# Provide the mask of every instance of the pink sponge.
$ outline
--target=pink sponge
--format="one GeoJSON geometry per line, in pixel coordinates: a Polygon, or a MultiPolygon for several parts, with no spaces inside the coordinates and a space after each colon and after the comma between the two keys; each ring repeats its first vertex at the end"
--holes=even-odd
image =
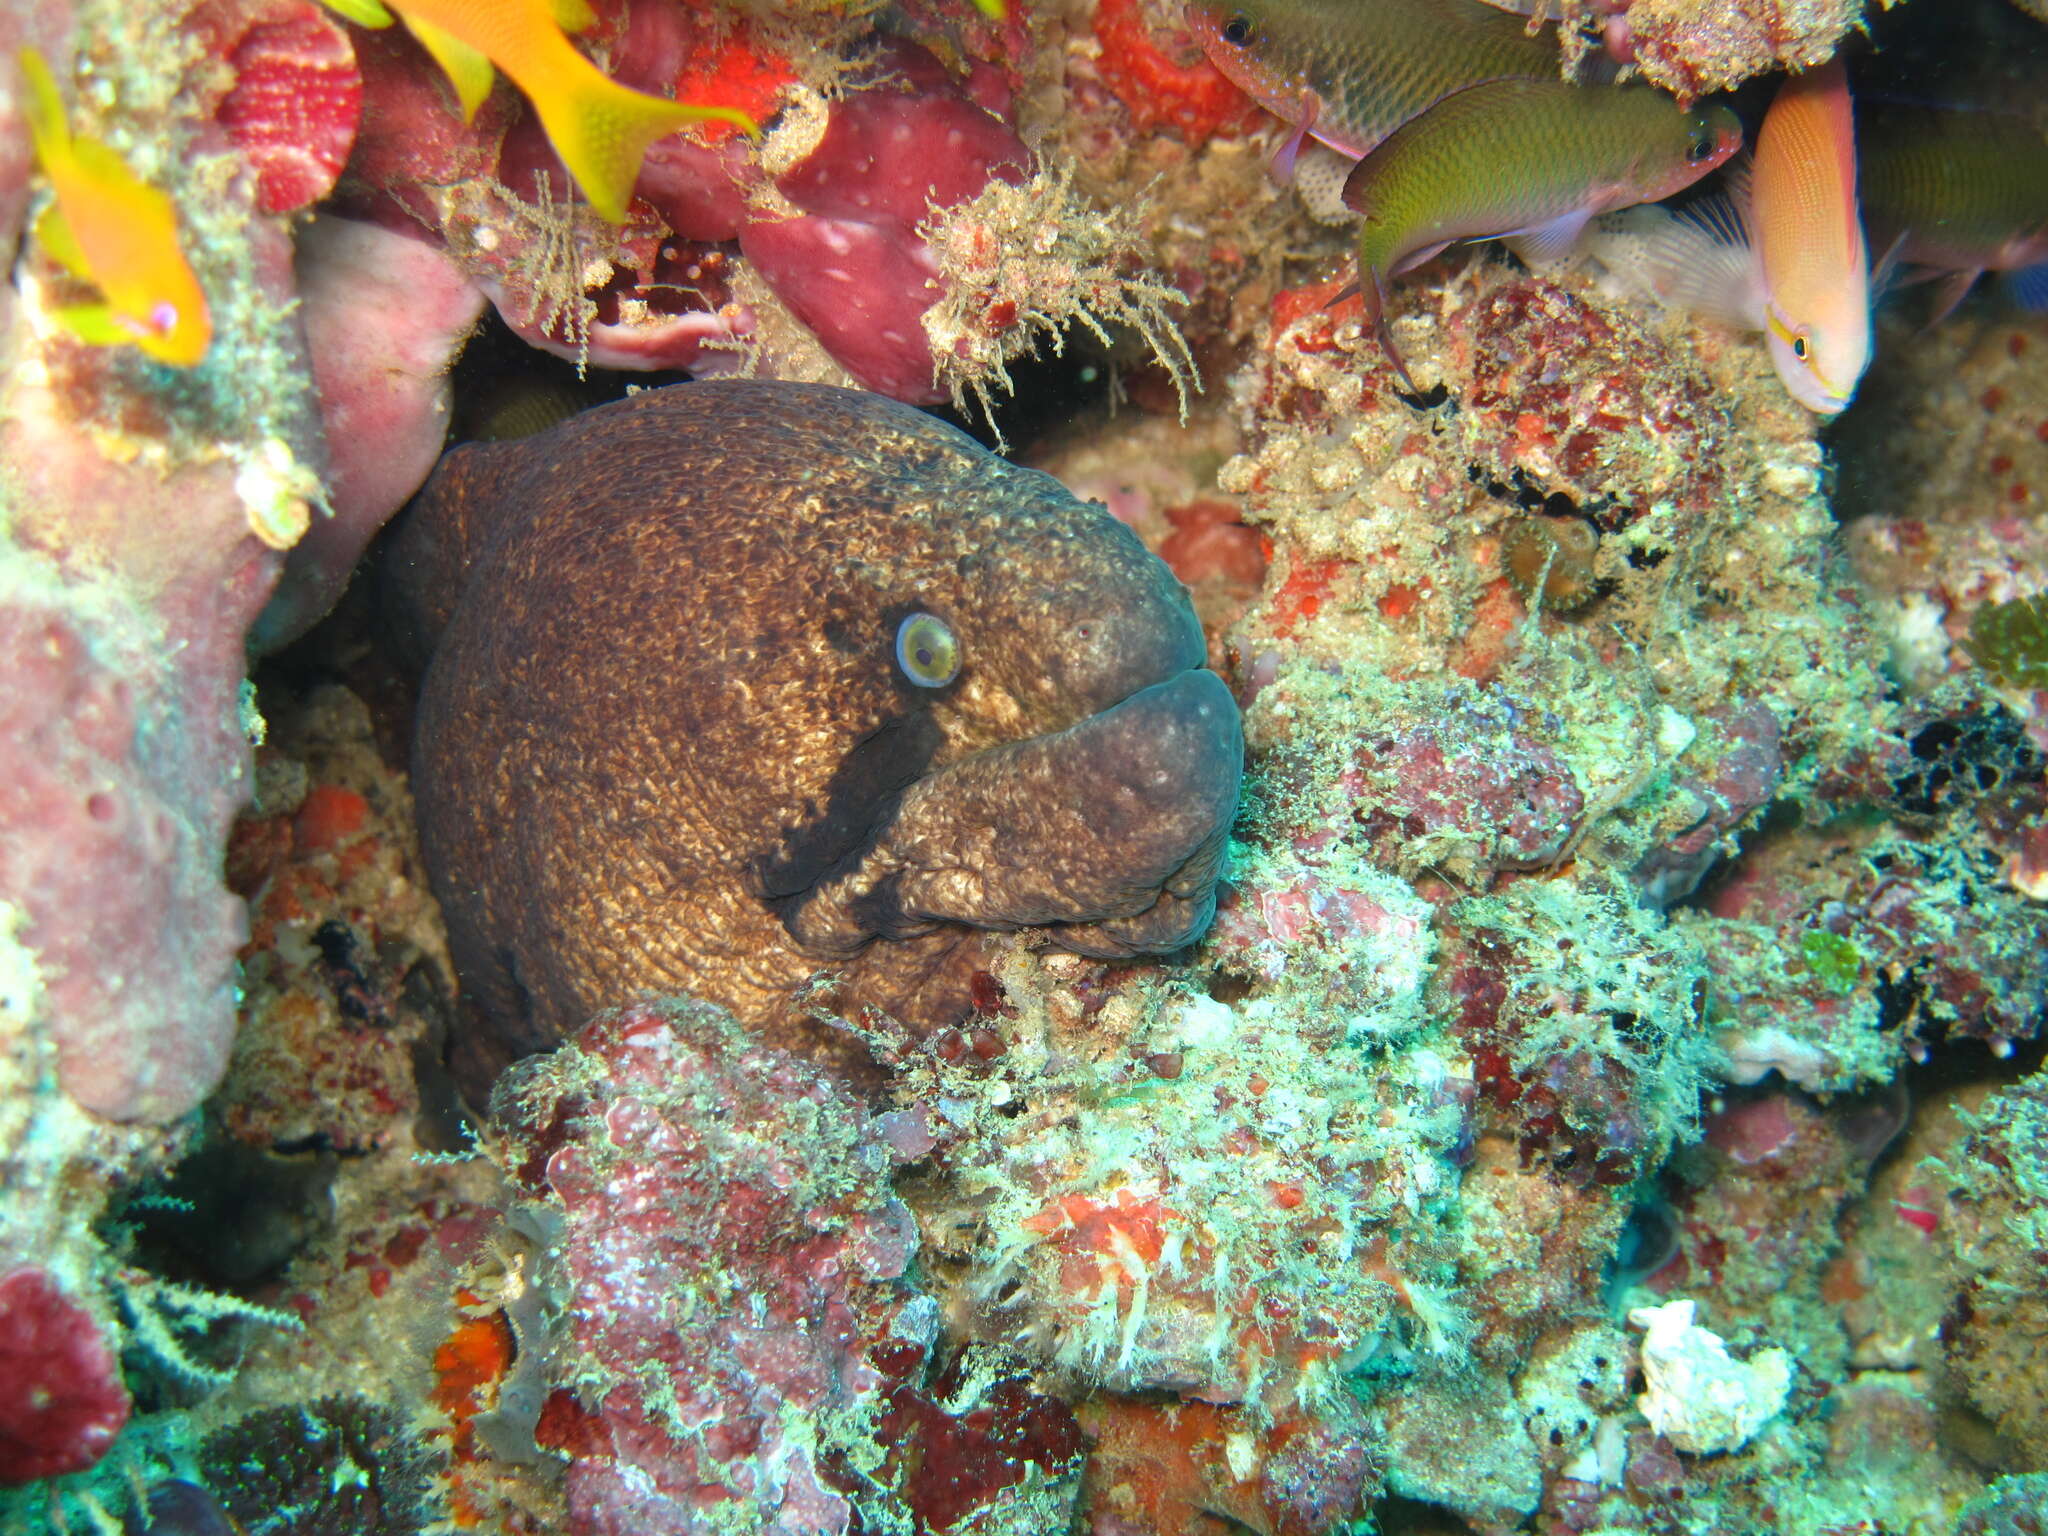
{"type": "Polygon", "coordinates": [[[131,1404],[114,1354],[86,1309],[71,1299],[41,1269],[19,1268],[0,1278],[0,1485],[14,1485],[80,1471],[97,1463],[127,1421],[131,1404]]]}
{"type": "Polygon", "coordinates": [[[167,711],[168,699],[133,680],[154,670],[142,649],[112,643],[62,606],[0,597],[0,653],[15,659],[8,688],[0,691],[0,740],[9,743],[9,770],[0,781],[0,890],[27,914],[21,938],[41,961],[44,1001],[55,1028],[60,1083],[79,1104],[111,1118],[166,1121],[190,1109],[219,1080],[233,1036],[235,951],[246,936],[242,904],[220,887],[214,793],[174,783],[187,762],[212,766],[210,749],[183,742],[192,722],[167,711]]]}
{"type": "Polygon", "coordinates": [[[817,149],[777,181],[782,194],[805,213],[795,218],[756,220],[740,232],[741,249],[791,310],[846,370],[867,387],[912,403],[936,403],[947,396],[933,385],[934,359],[921,317],[942,295],[937,265],[916,230],[935,213],[973,198],[994,179],[1018,185],[1030,175],[1032,154],[1002,120],[974,102],[923,50],[899,43],[884,60],[894,84],[851,93],[836,104],[817,149]]]}

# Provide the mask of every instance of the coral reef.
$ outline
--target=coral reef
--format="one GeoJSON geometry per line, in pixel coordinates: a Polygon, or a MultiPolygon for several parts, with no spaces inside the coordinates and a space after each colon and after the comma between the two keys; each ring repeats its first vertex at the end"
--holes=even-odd
{"type": "Polygon", "coordinates": [[[1944,1325],[1944,1341],[1955,1376],[1975,1404],[2013,1441],[2025,1471],[2048,1471],[2048,1360],[2044,1360],[2043,1269],[2048,1263],[2048,1081],[2036,1076],[1986,1101],[1972,1121],[1973,1131],[1944,1163],[1948,1189],[1944,1224],[1956,1274],[1956,1293],[1944,1325]]]}
{"type": "MultiPolygon", "coordinates": [[[[1861,397],[1824,430],[1789,403],[1757,344],[1485,251],[1450,249],[1402,278],[1388,318],[1412,385],[1363,330],[1325,159],[1275,185],[1273,124],[1218,74],[1168,0],[1008,5],[602,0],[575,45],[616,81],[758,118],[761,140],[711,121],[655,144],[617,224],[582,201],[523,90],[503,78],[471,116],[410,32],[359,28],[312,0],[42,0],[0,14],[0,650],[0,1531],[672,1533],[1355,1536],[1358,1531],[1990,1536],[2046,1521],[2048,837],[2045,321],[1988,284],[1949,320],[1915,290],[1887,297],[1861,397]],[[859,386],[960,414],[1126,526],[1193,590],[1176,665],[1205,657],[1244,715],[1243,802],[1198,856],[1216,920],[1169,954],[1061,949],[1042,901],[957,958],[943,1020],[862,996],[858,958],[776,972],[760,1023],[689,998],[578,997],[556,1021],[567,1040],[464,1109],[482,1035],[420,865],[413,804],[506,760],[471,750],[408,779],[414,700],[390,616],[352,575],[460,423],[511,436],[521,394],[558,416],[677,369],[859,386]],[[83,341],[14,78],[23,44],[50,60],[71,128],[168,196],[215,329],[195,368],[83,341]]],[[[2029,7],[1559,0],[1567,73],[1637,72],[1688,98],[1849,51],[1859,90],[1970,89],[2040,115],[2029,7]]],[[[758,567],[711,600],[687,563],[626,562],[565,615],[606,644],[658,611],[663,640],[799,601],[758,567]]],[[[983,594],[956,626],[1020,719],[1066,640],[1103,631],[1094,599],[1043,641],[983,594]]],[[[925,835],[888,790],[875,836],[846,807],[874,787],[826,772],[798,798],[848,835],[823,864],[925,835]]],[[[1123,822],[1100,808],[1049,841],[1005,802],[976,836],[1043,876],[1123,822]]],[[[513,786],[485,829],[531,829],[588,761],[513,786]]],[[[712,796],[735,801],[784,757],[753,713],[712,796]]],[[[645,683],[596,668],[573,682],[607,740],[645,683]]],[[[537,898],[534,921],[582,936],[643,923],[673,877],[595,923],[537,898]]],[[[622,526],[643,553],[650,477],[615,463],[622,526]]],[[[711,672],[735,696],[767,688],[768,662],[726,647],[711,672]]],[[[909,453],[875,453],[874,474],[931,501],[909,453]]],[[[525,644],[483,658],[487,679],[545,673],[525,644]]],[[[883,879],[836,908],[850,927],[901,894],[883,879]]],[[[758,478],[726,469],[687,488],[758,499],[758,478]]],[[[796,436],[786,410],[746,429],[779,450],[796,436]]],[[[919,572],[886,599],[930,602],[940,577],[919,572]]],[[[1122,803],[1092,770],[1061,787],[1122,803]]],[[[836,630],[785,652],[844,655],[836,630]]]]}

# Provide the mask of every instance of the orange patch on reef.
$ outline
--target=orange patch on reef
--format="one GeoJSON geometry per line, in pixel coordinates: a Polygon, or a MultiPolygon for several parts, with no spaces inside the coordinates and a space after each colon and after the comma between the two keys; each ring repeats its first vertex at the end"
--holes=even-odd
{"type": "MultiPolygon", "coordinates": [[[[736,38],[714,53],[688,59],[675,80],[675,99],[697,106],[732,108],[746,113],[759,123],[776,111],[784,87],[796,81],[796,72],[784,56],[736,38]]],[[[694,126],[693,133],[709,142],[722,142],[740,131],[733,123],[712,119],[694,126]]]]}
{"type": "Polygon", "coordinates": [[[1165,1248],[1164,1224],[1177,1216],[1156,1198],[1141,1199],[1121,1188],[1112,1200],[1102,1201],[1085,1194],[1064,1195],[1020,1223],[1026,1230],[1051,1240],[1061,1253],[1060,1285],[1068,1294],[1091,1299],[1111,1283],[1127,1293],[1159,1259],[1165,1248]]]}
{"type": "MultiPolygon", "coordinates": [[[[474,1459],[471,1420],[496,1401],[496,1388],[510,1369],[518,1348],[511,1327],[501,1310],[481,1316],[464,1318],[435,1351],[433,1363],[436,1381],[431,1393],[432,1402],[448,1416],[454,1427],[452,1454],[459,1460],[474,1459]]],[[[465,1307],[479,1304],[474,1294],[464,1289],[457,1298],[465,1307]]]]}
{"type": "Polygon", "coordinates": [[[1281,638],[1290,638],[1301,623],[1315,616],[1330,593],[1334,578],[1345,562],[1333,559],[1298,563],[1292,568],[1269,604],[1274,635],[1281,638]]]}
{"type": "Polygon", "coordinates": [[[1298,352],[1313,353],[1335,350],[1335,328],[1348,321],[1362,320],[1362,300],[1352,276],[1339,276],[1320,283],[1279,291],[1272,301],[1269,343],[1275,342],[1300,320],[1318,314],[1321,320],[1298,333],[1291,343],[1298,352]]]}
{"type": "Polygon", "coordinates": [[[1148,29],[1139,0],[1099,0],[1093,28],[1101,47],[1096,68],[1104,84],[1126,106],[1136,129],[1175,128],[1192,147],[1220,133],[1243,131],[1258,120],[1259,108],[1200,54],[1194,63],[1181,64],[1160,48],[1148,29]]]}
{"type": "Polygon", "coordinates": [[[368,816],[369,804],[361,794],[338,785],[320,784],[310,790],[293,821],[294,836],[297,847],[303,851],[317,851],[337,847],[343,840],[360,832],[368,816]]]}
{"type": "Polygon", "coordinates": [[[1473,610],[1470,628],[1452,667],[1460,675],[1480,682],[1497,672],[1509,649],[1509,638],[1522,615],[1521,604],[1505,578],[1498,578],[1486,588],[1473,610]]]}

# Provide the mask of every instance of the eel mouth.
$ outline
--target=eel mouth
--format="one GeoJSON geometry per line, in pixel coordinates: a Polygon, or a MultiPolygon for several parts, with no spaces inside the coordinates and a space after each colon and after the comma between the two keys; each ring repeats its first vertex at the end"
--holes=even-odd
{"type": "Polygon", "coordinates": [[[1101,958],[1172,951],[1200,937],[1214,912],[1216,883],[1239,792],[1243,752],[1239,709],[1215,673],[1191,668],[1140,690],[1063,730],[997,746],[927,774],[906,788],[860,853],[784,908],[784,923],[798,943],[822,956],[845,957],[872,940],[909,938],[948,924],[1002,930],[1045,926],[1064,947],[1101,958]]]}

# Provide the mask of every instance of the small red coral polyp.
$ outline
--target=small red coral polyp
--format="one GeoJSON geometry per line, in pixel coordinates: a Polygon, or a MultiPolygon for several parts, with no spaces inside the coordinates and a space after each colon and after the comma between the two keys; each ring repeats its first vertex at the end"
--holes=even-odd
{"type": "Polygon", "coordinates": [[[285,17],[251,26],[235,45],[228,59],[236,80],[217,110],[217,118],[254,169],[258,182],[257,207],[265,214],[289,213],[317,203],[331,191],[348,158],[361,119],[364,87],[348,34],[310,0],[285,17]]]}
{"type": "Polygon", "coordinates": [[[0,1487],[87,1470],[101,1459],[128,1419],[131,1404],[115,1357],[90,1313],[40,1269],[20,1268],[0,1279],[0,1487]]]}

